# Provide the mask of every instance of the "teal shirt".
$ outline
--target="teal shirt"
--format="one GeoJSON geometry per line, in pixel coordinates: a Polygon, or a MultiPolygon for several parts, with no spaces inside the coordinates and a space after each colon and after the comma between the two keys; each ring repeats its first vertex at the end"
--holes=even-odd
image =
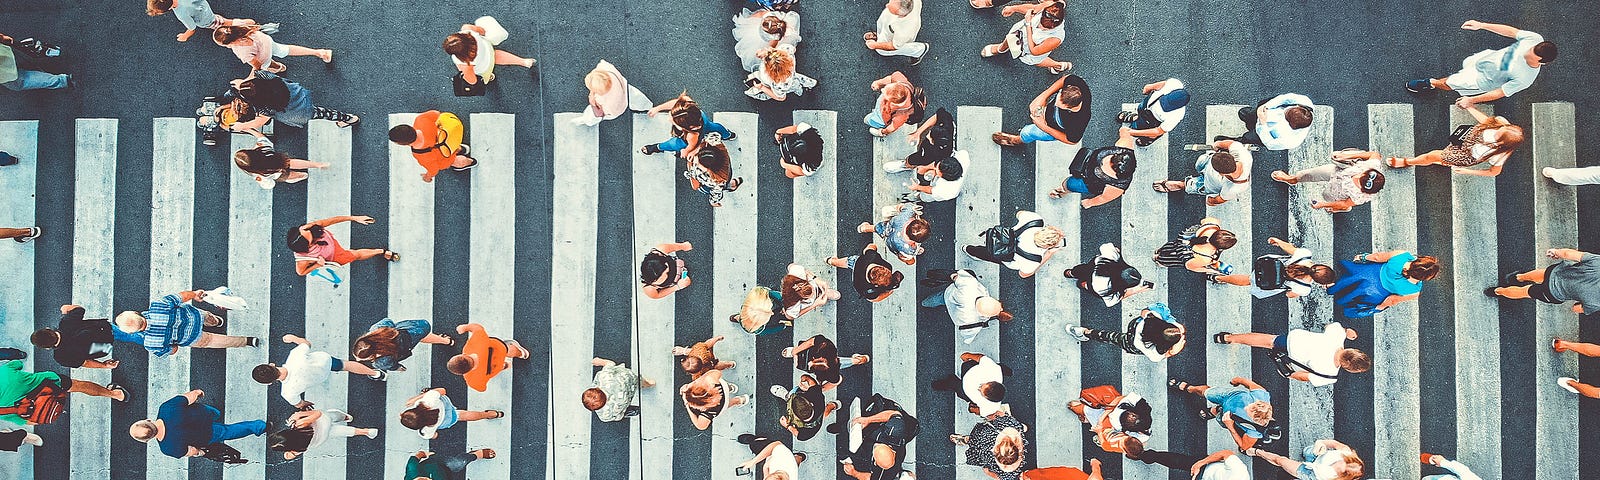
{"type": "Polygon", "coordinates": [[[1413,253],[1405,252],[1392,256],[1381,268],[1380,280],[1384,289],[1395,295],[1405,296],[1419,293],[1422,289],[1424,281],[1413,283],[1403,276],[1403,270],[1406,263],[1416,260],[1417,258],[1413,253]]]}
{"type": "MultiPolygon", "coordinates": [[[[23,362],[19,360],[13,360],[0,365],[0,407],[7,407],[15,405],[43,382],[47,380],[59,382],[60,376],[54,372],[31,372],[23,371],[23,362]]],[[[25,425],[26,421],[20,416],[14,414],[0,415],[0,420],[19,425],[25,425]]]]}
{"type": "Polygon", "coordinates": [[[433,480],[450,480],[449,474],[438,464],[433,462],[425,462],[413,455],[408,458],[405,471],[405,480],[413,480],[419,477],[427,478],[433,480]]]}

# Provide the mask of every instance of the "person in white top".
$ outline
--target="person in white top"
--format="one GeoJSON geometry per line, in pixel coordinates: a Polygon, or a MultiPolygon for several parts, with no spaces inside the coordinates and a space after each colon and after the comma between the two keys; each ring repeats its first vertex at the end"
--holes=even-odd
{"type": "Polygon", "coordinates": [[[1349,445],[1330,439],[1316,441],[1301,452],[1299,460],[1256,448],[1247,449],[1242,453],[1262,459],[1288,472],[1298,479],[1305,480],[1358,480],[1364,475],[1364,462],[1349,445]]]}
{"type": "Polygon", "coordinates": [[[985,46],[980,52],[981,57],[990,57],[1003,52],[1009,52],[1011,56],[1026,64],[1046,68],[1053,74],[1059,74],[1072,68],[1072,63],[1058,61],[1050,57],[1051,52],[1061,45],[1065,38],[1064,24],[1065,2],[1060,0],[1049,0],[1037,4],[1017,3],[1005,6],[1001,11],[1002,16],[1021,14],[1023,18],[1013,25],[1002,42],[985,46]]]}
{"type": "Polygon", "coordinates": [[[407,400],[400,415],[400,423],[407,428],[415,430],[425,439],[435,439],[439,430],[451,427],[459,422],[501,418],[505,416],[504,412],[496,410],[473,411],[456,409],[444,388],[429,388],[407,400]]]}
{"type": "Polygon", "coordinates": [[[583,114],[572,119],[572,123],[593,126],[602,121],[614,119],[626,111],[647,112],[655,105],[642,91],[631,85],[615,66],[602,59],[584,78],[584,84],[588,91],[588,105],[583,114]]]}
{"type": "Polygon", "coordinates": [[[1161,81],[1145,85],[1141,92],[1147,96],[1136,111],[1121,111],[1117,118],[1118,122],[1129,124],[1137,146],[1148,146],[1167,133],[1172,131],[1184,117],[1190,97],[1182,81],[1174,77],[1161,81]]]}
{"type": "Polygon", "coordinates": [[[1529,87],[1537,77],[1542,66],[1552,63],[1557,58],[1558,50],[1555,44],[1545,40],[1540,34],[1506,25],[1468,20],[1460,26],[1465,30],[1485,30],[1515,40],[1512,44],[1498,50],[1484,50],[1463,59],[1461,70],[1444,78],[1418,79],[1407,82],[1407,90],[1416,93],[1425,93],[1439,90],[1454,91],[1462,96],[1455,102],[1464,109],[1473,104],[1490,102],[1513,95],[1529,87]]]}
{"type": "Polygon", "coordinates": [[[1251,177],[1252,157],[1247,145],[1238,141],[1224,139],[1215,141],[1212,145],[1212,149],[1200,155],[1194,165],[1196,175],[1189,176],[1180,182],[1171,180],[1155,183],[1152,187],[1158,192],[1163,193],[1180,191],[1193,195],[1205,195],[1207,206],[1216,206],[1238,198],[1249,191],[1251,177]]]}
{"type": "MultiPolygon", "coordinates": [[[[1016,214],[1016,223],[1012,226],[1008,227],[1011,233],[1011,255],[1007,258],[997,257],[987,245],[970,245],[965,247],[965,252],[973,258],[999,264],[1016,271],[1023,278],[1030,277],[1064,245],[1064,232],[1058,227],[1045,225],[1043,217],[1033,211],[1019,210],[1016,214]]],[[[982,233],[987,238],[994,229],[982,233]]],[[[1003,225],[995,228],[1008,228],[1003,225]]]]}
{"type": "Polygon", "coordinates": [[[1390,167],[1399,168],[1417,165],[1436,165],[1441,164],[1451,166],[1454,173],[1478,176],[1493,177],[1501,173],[1504,164],[1525,139],[1523,128],[1500,116],[1491,117],[1473,106],[1469,105],[1462,107],[1475,118],[1476,124],[1458,126],[1449,145],[1442,149],[1434,150],[1412,158],[1392,157],[1387,160],[1390,167]],[[1487,163],[1488,169],[1468,168],[1487,163]]]}
{"type": "Polygon", "coordinates": [[[1218,136],[1212,140],[1236,140],[1244,143],[1258,145],[1269,150],[1288,150],[1298,147],[1308,136],[1310,126],[1313,120],[1313,101],[1304,95],[1292,93],[1285,93],[1260,102],[1257,107],[1242,107],[1237,114],[1249,130],[1237,138],[1218,136]]]}
{"type": "Polygon", "coordinates": [[[760,475],[756,477],[762,480],[798,480],[798,465],[806,459],[806,454],[794,452],[786,445],[782,441],[752,434],[739,434],[737,441],[748,446],[755,457],[736,466],[736,475],[749,475],[756,465],[762,464],[760,475]]]}
{"type": "Polygon", "coordinates": [[[350,427],[349,423],[354,421],[352,416],[342,411],[331,409],[326,411],[314,410],[304,410],[293,413],[285,422],[285,428],[268,435],[267,442],[269,450],[282,451],[285,460],[293,460],[303,455],[310,449],[325,443],[328,438],[343,438],[363,436],[373,440],[378,434],[380,429],[350,427]]]}
{"type": "Polygon", "coordinates": [[[1457,461],[1449,459],[1441,455],[1424,453],[1421,457],[1423,463],[1429,465],[1439,467],[1449,471],[1449,474],[1438,474],[1425,476],[1422,480],[1482,480],[1482,478],[1465,465],[1457,461]]]}
{"type": "Polygon", "coordinates": [[[965,150],[957,150],[950,156],[929,164],[917,167],[913,170],[914,176],[913,183],[907,186],[911,191],[901,197],[901,202],[937,202],[951,200],[959,196],[964,180],[965,171],[970,164],[969,157],[965,150]]]}
{"type": "Polygon", "coordinates": [[[1334,384],[1341,369],[1356,374],[1372,369],[1372,360],[1369,355],[1356,349],[1344,347],[1345,341],[1357,339],[1357,331],[1343,327],[1339,322],[1331,322],[1320,332],[1298,329],[1291,330],[1286,336],[1263,333],[1238,333],[1220,332],[1213,335],[1213,342],[1220,344],[1240,344],[1252,347],[1268,349],[1281,353],[1294,371],[1288,378],[1308,382],[1314,387],[1334,384]]]}
{"type": "Polygon", "coordinates": [[[1311,251],[1275,237],[1269,237],[1268,244],[1280,248],[1286,255],[1262,255],[1272,259],[1282,266],[1282,274],[1279,280],[1280,285],[1259,285],[1260,275],[1252,275],[1250,289],[1254,298],[1266,298],[1282,293],[1288,298],[1296,298],[1311,295],[1314,285],[1325,289],[1337,282],[1337,274],[1331,266],[1313,262],[1311,251]]]}
{"type": "Polygon", "coordinates": [[[1278,169],[1271,173],[1271,179],[1290,185],[1296,185],[1303,182],[1327,183],[1322,195],[1322,201],[1312,201],[1310,206],[1314,209],[1325,209],[1329,214],[1347,212],[1355,206],[1370,203],[1386,184],[1386,177],[1381,171],[1384,167],[1379,153],[1350,148],[1333,153],[1329,163],[1299,171],[1292,174],[1278,169]]]}
{"type": "Polygon", "coordinates": [[[863,38],[866,47],[883,56],[908,56],[913,58],[911,65],[917,65],[925,56],[930,46],[926,43],[916,41],[921,26],[922,0],[888,0],[884,9],[880,14],[876,22],[875,31],[864,33],[863,38]]]}
{"type": "Polygon", "coordinates": [[[496,65],[517,65],[531,69],[536,61],[494,48],[508,38],[509,34],[494,18],[486,16],[477,19],[471,24],[464,24],[458,32],[448,35],[442,43],[443,50],[451,55],[451,59],[467,82],[473,84],[487,83],[495,78],[493,70],[496,65]]]}
{"type": "Polygon", "coordinates": [[[989,326],[991,318],[1009,322],[1013,316],[1004,310],[1003,305],[999,300],[989,296],[987,289],[976,278],[971,270],[961,270],[951,274],[948,280],[952,282],[939,292],[932,295],[922,301],[921,306],[928,308],[945,306],[949,315],[965,343],[971,344],[981,330],[989,326]]]}
{"type": "Polygon", "coordinates": [[[311,344],[307,339],[291,334],[287,334],[282,337],[283,342],[297,345],[289,354],[282,366],[269,363],[256,366],[252,372],[252,378],[261,384],[268,385],[275,382],[281,382],[281,395],[284,400],[298,409],[305,409],[313,404],[303,398],[305,392],[326,382],[333,372],[349,372],[364,375],[376,379],[382,378],[377,371],[359,362],[348,362],[332,357],[329,353],[311,350],[311,344]]]}
{"type": "Polygon", "coordinates": [[[981,417],[987,417],[1008,408],[1004,402],[1006,391],[1003,383],[1004,377],[1010,376],[1012,372],[1010,368],[983,354],[970,352],[960,354],[961,363],[959,374],[948,375],[932,382],[931,387],[936,391],[952,392],[959,398],[969,403],[969,411],[981,417]]]}
{"type": "Polygon", "coordinates": [[[753,72],[761,66],[761,60],[757,55],[762,49],[777,47],[781,45],[797,46],[801,39],[799,32],[799,13],[794,11],[754,10],[745,9],[737,16],[733,17],[734,28],[732,34],[735,40],[735,52],[746,72],[753,72]]]}

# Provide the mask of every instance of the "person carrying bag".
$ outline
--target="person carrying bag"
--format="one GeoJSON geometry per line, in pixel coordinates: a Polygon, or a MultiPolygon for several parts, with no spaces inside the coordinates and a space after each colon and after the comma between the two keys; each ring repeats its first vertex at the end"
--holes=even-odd
{"type": "Polygon", "coordinates": [[[53,422],[66,412],[68,391],[60,386],[56,381],[47,381],[41,383],[12,406],[0,408],[0,415],[16,415],[26,421],[30,425],[45,425],[53,422]]]}

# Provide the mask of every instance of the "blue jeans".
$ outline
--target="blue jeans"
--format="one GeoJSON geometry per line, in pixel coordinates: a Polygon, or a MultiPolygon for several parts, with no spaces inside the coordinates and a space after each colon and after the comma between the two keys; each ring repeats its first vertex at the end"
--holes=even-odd
{"type": "MultiPolygon", "coordinates": [[[[709,114],[702,112],[703,128],[701,134],[718,133],[724,140],[734,135],[720,123],[712,121],[709,114]]],[[[668,152],[676,152],[684,149],[688,146],[687,141],[680,137],[674,137],[655,146],[659,149],[668,152]]]]}
{"type": "Polygon", "coordinates": [[[70,76],[63,74],[52,74],[33,70],[17,69],[18,78],[12,81],[0,83],[0,85],[14,91],[36,90],[43,89],[61,89],[67,87],[70,76]]]}
{"type": "Polygon", "coordinates": [[[266,422],[261,420],[248,421],[228,424],[219,423],[215,423],[211,426],[213,431],[211,442],[216,443],[224,442],[248,436],[258,436],[264,434],[267,426],[266,422]]]}
{"type": "Polygon", "coordinates": [[[870,127],[882,129],[887,127],[886,123],[882,117],[881,110],[875,105],[871,113],[864,118],[864,123],[870,127]]]}
{"type": "Polygon", "coordinates": [[[1056,141],[1056,138],[1034,125],[1030,124],[1021,129],[1019,135],[1024,143],[1031,143],[1039,141],[1056,141]]]}

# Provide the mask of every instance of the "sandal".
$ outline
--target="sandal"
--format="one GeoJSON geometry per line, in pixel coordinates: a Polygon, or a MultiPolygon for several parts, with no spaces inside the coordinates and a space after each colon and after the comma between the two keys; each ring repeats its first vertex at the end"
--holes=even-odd
{"type": "Polygon", "coordinates": [[[1072,62],[1064,62],[1059,66],[1053,67],[1049,67],[1048,69],[1052,75],[1059,75],[1072,68],[1072,62]]]}
{"type": "Polygon", "coordinates": [[[1389,157],[1386,161],[1387,165],[1392,168],[1404,168],[1410,166],[1404,158],[1400,157],[1389,157]]]}
{"type": "Polygon", "coordinates": [[[997,55],[1001,51],[997,45],[985,45],[980,52],[980,56],[985,58],[990,57],[997,55]]]}
{"type": "Polygon", "coordinates": [[[1290,185],[1295,185],[1298,183],[1298,179],[1290,175],[1286,172],[1282,170],[1276,170],[1270,173],[1271,179],[1290,185]]]}
{"type": "Polygon", "coordinates": [[[793,358],[794,352],[794,347],[786,347],[781,351],[780,356],[784,358],[793,358]]]}
{"type": "Polygon", "coordinates": [[[1160,181],[1158,182],[1154,182],[1152,185],[1153,190],[1158,193],[1170,193],[1176,191],[1168,186],[1166,181],[1160,181]]]}
{"type": "Polygon", "coordinates": [[[1218,332],[1212,336],[1213,342],[1219,344],[1231,344],[1225,339],[1227,335],[1231,335],[1231,332],[1218,332]]]}
{"type": "Polygon", "coordinates": [[[1217,418],[1217,413],[1213,410],[1209,408],[1205,408],[1198,411],[1198,416],[1203,420],[1213,420],[1217,418]]]}
{"type": "Polygon", "coordinates": [[[952,443],[958,446],[963,446],[967,445],[968,441],[968,437],[964,435],[955,434],[951,434],[949,438],[952,443]]]}
{"type": "Polygon", "coordinates": [[[503,418],[507,415],[503,411],[497,410],[489,410],[485,412],[492,413],[491,419],[496,419],[503,418]]]}
{"type": "Polygon", "coordinates": [[[1169,379],[1168,384],[1169,387],[1181,393],[1189,393],[1189,389],[1191,386],[1188,382],[1182,381],[1175,379],[1169,379]]]}
{"type": "Polygon", "coordinates": [[[494,449],[488,448],[481,448],[476,451],[482,452],[482,459],[491,459],[496,458],[497,455],[494,449]]]}
{"type": "Polygon", "coordinates": [[[1069,191],[1060,188],[1056,188],[1049,192],[1047,196],[1052,199],[1058,199],[1064,197],[1069,191]]]}
{"type": "Polygon", "coordinates": [[[1007,134],[1003,132],[997,132],[991,135],[991,140],[995,143],[1002,146],[1016,146],[1021,144],[1020,137],[1014,139],[1012,135],[1007,134]]]}
{"type": "Polygon", "coordinates": [[[348,115],[348,120],[343,120],[336,122],[336,126],[341,128],[345,128],[352,127],[360,123],[361,120],[359,116],[355,115],[348,115]]]}
{"type": "Polygon", "coordinates": [[[396,262],[400,260],[400,254],[389,250],[383,250],[382,256],[388,261],[392,262],[396,262]]]}

